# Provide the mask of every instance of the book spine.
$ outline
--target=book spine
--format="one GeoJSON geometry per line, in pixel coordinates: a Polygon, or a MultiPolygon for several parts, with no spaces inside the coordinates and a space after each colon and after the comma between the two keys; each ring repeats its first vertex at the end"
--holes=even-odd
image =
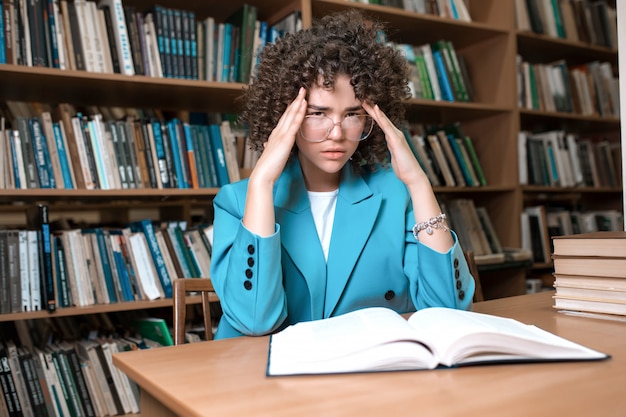
{"type": "Polygon", "coordinates": [[[62,180],[63,180],[64,188],[68,189],[72,189],[74,188],[72,171],[68,156],[68,153],[65,145],[65,141],[63,131],[61,125],[58,123],[53,123],[53,129],[54,141],[57,149],[62,180]]]}
{"type": "Polygon", "coordinates": [[[56,188],[55,179],[52,170],[52,166],[47,141],[43,133],[41,123],[38,118],[31,118],[29,121],[31,131],[32,143],[34,147],[34,152],[39,179],[41,188],[56,188]]]}
{"type": "Polygon", "coordinates": [[[9,417],[23,416],[21,405],[19,401],[15,384],[11,371],[11,365],[5,348],[0,348],[0,387],[2,390],[4,399],[9,413],[9,417]]]}
{"type": "Polygon", "coordinates": [[[120,73],[127,75],[135,75],[135,71],[128,30],[125,17],[124,8],[121,0],[100,0],[100,7],[106,5],[111,18],[111,24],[113,31],[115,43],[114,44],[117,50],[117,55],[119,62],[120,73]]]}
{"type": "Polygon", "coordinates": [[[56,269],[57,283],[56,281],[58,298],[57,302],[59,307],[69,307],[71,304],[69,296],[67,269],[64,246],[63,245],[63,241],[59,236],[55,236],[53,241],[54,243],[56,269]]]}
{"type": "Polygon", "coordinates": [[[448,101],[455,101],[454,95],[452,89],[451,83],[445,65],[441,51],[436,50],[432,52],[435,65],[436,69],[437,77],[441,90],[442,99],[448,101]]]}
{"type": "Polygon", "coordinates": [[[165,296],[168,298],[172,298],[172,283],[166,268],[164,260],[157,243],[153,226],[150,221],[147,219],[133,224],[134,229],[141,232],[145,235],[151,255],[157,271],[165,296]]]}
{"type": "Polygon", "coordinates": [[[188,168],[185,155],[186,153],[185,148],[184,135],[182,131],[182,126],[180,120],[176,119],[172,119],[167,122],[167,126],[171,145],[172,154],[176,175],[178,188],[183,189],[189,188],[188,175],[188,168]]]}
{"type": "Polygon", "coordinates": [[[17,121],[19,136],[21,143],[22,151],[22,155],[24,159],[24,167],[26,176],[25,178],[26,188],[30,189],[33,188],[39,188],[39,177],[37,169],[37,164],[35,158],[35,153],[30,130],[29,122],[27,118],[18,116],[17,121]]]}

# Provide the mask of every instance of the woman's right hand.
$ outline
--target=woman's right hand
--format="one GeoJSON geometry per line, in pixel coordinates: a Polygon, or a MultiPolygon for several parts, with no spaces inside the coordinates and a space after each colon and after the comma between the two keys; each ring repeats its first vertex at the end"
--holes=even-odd
{"type": "Polygon", "coordinates": [[[306,94],[306,90],[301,86],[297,97],[289,105],[279,120],[276,126],[272,131],[268,139],[264,144],[264,149],[251,174],[250,179],[252,181],[268,182],[272,184],[276,181],[282,172],[290,155],[294,145],[296,136],[306,113],[307,103],[305,98],[306,94]]]}
{"type": "Polygon", "coordinates": [[[260,236],[269,236],[275,232],[275,218],[273,196],[273,187],[283,170],[295,143],[295,139],[305,115],[307,106],[305,98],[306,90],[301,88],[295,100],[288,106],[270,135],[264,149],[249,178],[246,199],[246,206],[244,211],[243,224],[252,232],[260,236]]]}

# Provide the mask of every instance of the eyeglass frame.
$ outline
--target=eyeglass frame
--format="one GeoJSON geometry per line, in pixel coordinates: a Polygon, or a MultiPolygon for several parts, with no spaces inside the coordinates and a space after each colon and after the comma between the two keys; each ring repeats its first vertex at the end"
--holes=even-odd
{"type": "Polygon", "coordinates": [[[322,139],[316,140],[310,139],[305,136],[302,130],[302,126],[305,120],[303,120],[299,130],[301,135],[303,139],[309,142],[316,143],[320,143],[327,140],[333,130],[336,126],[340,126],[341,129],[344,130],[343,123],[346,119],[346,117],[364,117],[367,122],[368,118],[371,122],[369,130],[365,136],[361,133],[361,138],[357,140],[353,140],[346,137],[346,139],[352,142],[360,142],[368,138],[371,134],[375,123],[373,118],[368,114],[360,114],[356,115],[350,116],[345,116],[338,122],[336,122],[331,118],[327,116],[310,115],[306,115],[303,119],[312,118],[324,118],[330,120],[333,124],[327,131],[325,135],[322,139]]]}

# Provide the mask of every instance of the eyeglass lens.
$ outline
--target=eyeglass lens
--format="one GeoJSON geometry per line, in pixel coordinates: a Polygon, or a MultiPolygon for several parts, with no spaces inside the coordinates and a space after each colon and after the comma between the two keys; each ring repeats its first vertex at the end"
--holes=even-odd
{"type": "Polygon", "coordinates": [[[331,118],[324,116],[309,115],[305,117],[300,129],[303,138],[309,141],[321,142],[327,138],[336,125],[340,124],[346,139],[353,141],[361,141],[368,137],[371,132],[373,126],[373,122],[370,116],[366,115],[359,115],[347,116],[339,123],[335,123],[331,118]]]}

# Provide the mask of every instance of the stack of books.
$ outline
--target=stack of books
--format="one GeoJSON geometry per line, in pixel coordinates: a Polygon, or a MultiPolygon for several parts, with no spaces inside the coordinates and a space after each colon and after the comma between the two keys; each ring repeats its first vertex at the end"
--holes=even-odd
{"type": "Polygon", "coordinates": [[[554,285],[556,289],[554,307],[561,310],[604,314],[609,315],[626,316],[626,231],[603,231],[553,237],[554,285]]]}

